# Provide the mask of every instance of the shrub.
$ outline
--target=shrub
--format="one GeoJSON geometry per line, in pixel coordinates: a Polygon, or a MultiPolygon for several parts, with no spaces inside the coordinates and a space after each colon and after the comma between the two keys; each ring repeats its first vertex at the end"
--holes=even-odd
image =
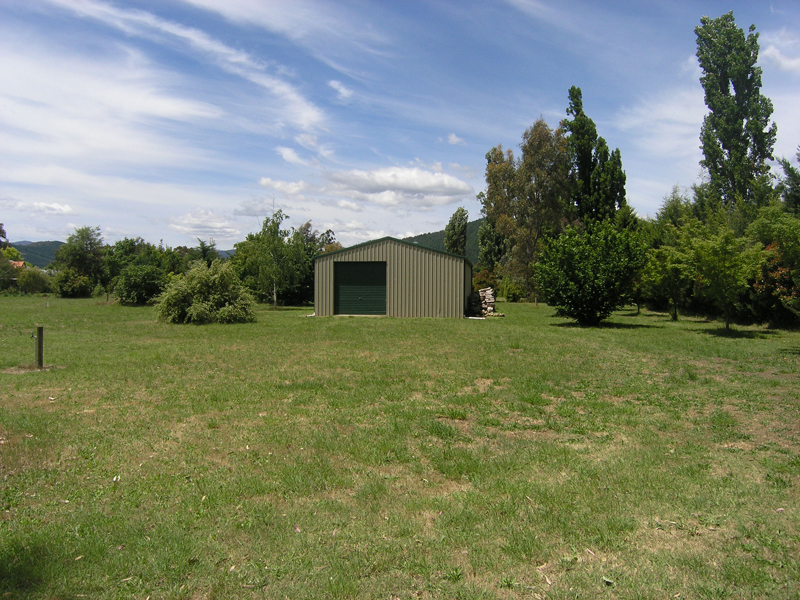
{"type": "Polygon", "coordinates": [[[482,269],[474,276],[472,282],[474,291],[476,291],[489,287],[496,289],[498,285],[498,281],[493,272],[487,269],[482,269]]]}
{"type": "Polygon", "coordinates": [[[50,291],[51,286],[50,277],[40,269],[28,267],[29,268],[20,269],[17,276],[17,286],[19,290],[25,293],[42,293],[50,291]]]}
{"type": "Polygon", "coordinates": [[[523,297],[523,292],[519,286],[516,283],[510,282],[504,286],[504,296],[507,301],[512,303],[520,301],[523,297]]]}
{"type": "Polygon", "coordinates": [[[10,261],[0,254],[0,290],[6,290],[12,287],[16,275],[14,267],[10,263],[10,261]]]}
{"type": "Polygon", "coordinates": [[[56,294],[64,298],[83,298],[90,297],[95,287],[94,282],[85,275],[81,274],[73,268],[65,268],[56,275],[53,282],[53,287],[56,294]]]}
{"type": "Polygon", "coordinates": [[[582,325],[596,325],[609,316],[627,300],[631,292],[634,281],[647,261],[646,248],[636,233],[623,229],[619,229],[607,221],[593,225],[584,232],[569,226],[563,234],[546,245],[537,268],[537,275],[547,297],[548,304],[555,306],[559,315],[572,318],[582,325]]]}
{"type": "Polygon", "coordinates": [[[162,270],[152,265],[129,265],[121,271],[114,288],[114,292],[122,304],[138,305],[147,303],[163,292],[166,285],[166,277],[162,270]]]}
{"type": "Polygon", "coordinates": [[[159,320],[169,323],[192,323],[196,324],[250,322],[256,319],[253,311],[254,301],[237,276],[231,264],[216,260],[208,267],[204,261],[196,261],[184,275],[173,278],[167,285],[165,290],[157,299],[156,313],[159,320]]]}

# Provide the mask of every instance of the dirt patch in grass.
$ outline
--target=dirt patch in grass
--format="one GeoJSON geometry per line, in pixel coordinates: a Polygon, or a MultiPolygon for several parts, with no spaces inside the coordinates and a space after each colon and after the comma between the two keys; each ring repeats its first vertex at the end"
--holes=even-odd
{"type": "Polygon", "coordinates": [[[7,368],[0,371],[5,374],[18,375],[47,372],[54,370],[65,369],[65,366],[57,365],[44,365],[42,369],[37,368],[35,365],[19,365],[19,366],[7,368]]]}

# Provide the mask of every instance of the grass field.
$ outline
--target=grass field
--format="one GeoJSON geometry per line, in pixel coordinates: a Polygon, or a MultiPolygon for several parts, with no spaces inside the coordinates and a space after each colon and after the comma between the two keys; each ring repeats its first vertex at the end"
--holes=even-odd
{"type": "Polygon", "coordinates": [[[1,297],[0,314],[0,598],[402,598],[800,598],[800,333],[747,327],[726,332],[721,324],[688,319],[673,324],[664,314],[621,312],[597,330],[574,327],[543,306],[501,305],[507,318],[487,321],[304,317],[310,309],[260,310],[255,324],[199,327],[156,324],[152,308],[128,308],[93,300],[1,297]],[[34,362],[33,329],[37,322],[45,326],[45,373],[21,368],[34,362]]]}

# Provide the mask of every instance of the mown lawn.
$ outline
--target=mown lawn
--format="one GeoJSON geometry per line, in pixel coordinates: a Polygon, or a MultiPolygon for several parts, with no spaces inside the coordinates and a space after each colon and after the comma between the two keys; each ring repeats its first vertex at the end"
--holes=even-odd
{"type": "Polygon", "coordinates": [[[800,333],[745,327],[726,332],[721,324],[688,318],[674,324],[663,314],[622,312],[597,330],[572,326],[544,306],[500,304],[507,318],[483,321],[364,318],[305,318],[310,309],[259,310],[258,323],[232,326],[173,326],[155,323],[152,308],[127,308],[95,300],[1,297],[0,318],[0,598],[476,598],[797,598],[800,588],[800,333]],[[45,373],[19,367],[33,363],[35,323],[45,326],[45,373]]]}

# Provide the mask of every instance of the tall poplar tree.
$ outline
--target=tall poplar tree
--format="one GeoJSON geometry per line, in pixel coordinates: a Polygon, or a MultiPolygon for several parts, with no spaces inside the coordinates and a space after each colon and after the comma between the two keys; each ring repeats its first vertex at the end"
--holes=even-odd
{"type": "Polygon", "coordinates": [[[445,237],[444,242],[446,250],[453,254],[464,256],[466,251],[467,226],[468,222],[468,211],[462,207],[458,207],[454,213],[445,228],[445,237]]]}
{"type": "Polygon", "coordinates": [[[752,24],[747,35],[735,23],[733,13],[729,12],[714,20],[704,15],[695,30],[697,41],[697,57],[703,74],[700,78],[709,112],[704,118],[700,139],[704,157],[700,164],[709,172],[711,186],[726,206],[731,208],[741,201],[751,204],[762,204],[763,190],[770,179],[767,161],[771,159],[777,131],[776,125],[768,123],[774,109],[771,100],[761,94],[761,68],[756,66],[759,51],[758,36],[752,24]]]}
{"type": "Polygon", "coordinates": [[[577,209],[579,218],[583,221],[601,221],[614,217],[618,209],[626,206],[626,195],[625,190],[626,176],[622,168],[620,149],[610,150],[604,138],[598,136],[595,122],[586,115],[583,109],[582,93],[580,88],[574,86],[569,89],[569,105],[566,113],[571,116],[562,122],[562,126],[569,134],[567,139],[572,162],[573,193],[572,200],[577,209]]]}

